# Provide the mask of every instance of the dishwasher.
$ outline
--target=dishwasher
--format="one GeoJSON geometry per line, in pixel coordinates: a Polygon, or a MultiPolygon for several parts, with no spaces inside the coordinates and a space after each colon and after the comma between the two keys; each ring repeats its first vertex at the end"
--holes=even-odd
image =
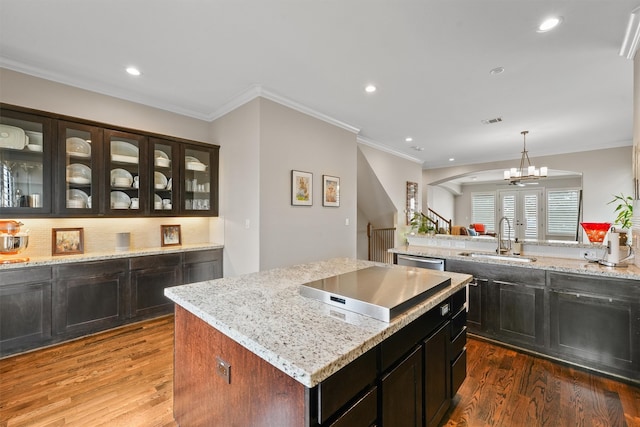
{"type": "Polygon", "coordinates": [[[397,265],[409,266],[434,270],[445,271],[445,259],[417,256],[405,255],[397,254],[397,265]]]}

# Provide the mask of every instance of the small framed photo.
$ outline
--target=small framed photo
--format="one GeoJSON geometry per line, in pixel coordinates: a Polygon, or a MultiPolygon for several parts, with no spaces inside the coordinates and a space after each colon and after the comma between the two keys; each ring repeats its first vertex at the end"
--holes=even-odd
{"type": "Polygon", "coordinates": [[[327,175],[323,175],[323,206],[338,207],[340,199],[340,179],[341,178],[327,175]]]}
{"type": "Polygon", "coordinates": [[[313,198],[312,194],[313,186],[313,177],[312,173],[292,170],[291,179],[291,204],[295,206],[311,206],[313,198]]]}
{"type": "Polygon", "coordinates": [[[83,228],[52,228],[52,255],[56,256],[61,255],[80,254],[84,254],[84,241],[83,228]]]}
{"type": "Polygon", "coordinates": [[[161,246],[174,246],[181,245],[181,230],[180,225],[161,225],[161,246]]]}

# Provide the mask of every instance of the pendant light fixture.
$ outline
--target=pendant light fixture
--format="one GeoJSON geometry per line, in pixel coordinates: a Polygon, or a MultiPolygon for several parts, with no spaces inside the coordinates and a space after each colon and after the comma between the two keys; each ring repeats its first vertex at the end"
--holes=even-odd
{"type": "Polygon", "coordinates": [[[526,147],[526,136],[529,131],[522,131],[523,139],[523,149],[521,158],[519,168],[513,168],[504,171],[504,179],[510,181],[511,184],[518,184],[522,181],[529,180],[535,180],[541,177],[546,177],[548,173],[548,168],[543,166],[544,167],[537,168],[531,164],[526,147]]]}

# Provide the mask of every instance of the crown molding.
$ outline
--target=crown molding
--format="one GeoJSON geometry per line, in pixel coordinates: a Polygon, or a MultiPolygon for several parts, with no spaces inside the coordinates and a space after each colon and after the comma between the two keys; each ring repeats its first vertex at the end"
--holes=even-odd
{"type": "Polygon", "coordinates": [[[357,142],[360,144],[365,145],[370,147],[393,155],[422,165],[424,161],[418,158],[407,155],[407,154],[396,151],[379,143],[361,136],[357,136],[357,142]]]}
{"type": "Polygon", "coordinates": [[[270,100],[287,107],[356,134],[360,133],[360,129],[349,124],[310,108],[291,99],[264,88],[259,84],[253,84],[247,89],[224,104],[208,116],[208,120],[212,121],[234,110],[258,97],[270,100]]]}

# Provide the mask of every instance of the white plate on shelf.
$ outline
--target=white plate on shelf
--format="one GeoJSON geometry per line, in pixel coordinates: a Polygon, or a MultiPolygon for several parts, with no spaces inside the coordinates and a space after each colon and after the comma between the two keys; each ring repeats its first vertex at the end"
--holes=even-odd
{"type": "Polygon", "coordinates": [[[161,167],[169,167],[170,165],[170,160],[168,156],[164,151],[160,150],[155,150],[154,153],[155,161],[155,165],[161,167]]]}
{"type": "MultiPolygon", "coordinates": [[[[37,145],[42,146],[43,144],[43,136],[42,132],[29,131],[25,131],[25,133],[28,138],[28,145],[37,145]]],[[[37,150],[32,150],[35,151],[37,150]]]]}
{"type": "Polygon", "coordinates": [[[88,142],[81,138],[77,137],[71,137],[66,139],[66,150],[67,154],[73,157],[86,158],[91,157],[91,146],[88,142]]]}
{"type": "Polygon", "coordinates": [[[43,150],[43,146],[41,145],[33,144],[29,144],[25,147],[30,151],[35,152],[42,152],[43,150]]]}
{"type": "Polygon", "coordinates": [[[6,148],[18,150],[22,150],[28,142],[28,138],[25,133],[23,129],[18,127],[0,124],[0,148],[6,148]]]}
{"type": "Polygon", "coordinates": [[[137,164],[138,162],[139,152],[138,147],[130,143],[123,141],[111,141],[111,160],[117,162],[137,164]]]}
{"type": "Polygon", "coordinates": [[[205,171],[207,166],[199,161],[197,158],[190,156],[185,156],[185,165],[187,170],[201,171],[205,171]]]}
{"type": "Polygon", "coordinates": [[[91,170],[88,166],[81,164],[77,163],[73,163],[66,167],[66,174],[67,182],[75,184],[91,184],[91,170]]]}
{"type": "Polygon", "coordinates": [[[110,176],[111,186],[116,187],[130,187],[133,183],[133,176],[127,170],[119,168],[111,170],[110,176]]]}
{"type": "Polygon", "coordinates": [[[167,179],[165,175],[160,172],[155,171],[157,172],[154,172],[154,183],[155,189],[165,189],[167,185],[167,179]]]}
{"type": "Polygon", "coordinates": [[[111,209],[128,209],[131,203],[129,196],[125,193],[120,191],[112,191],[110,196],[111,202],[111,209]]]}
{"type": "Polygon", "coordinates": [[[68,208],[87,208],[88,204],[89,197],[84,191],[76,189],[71,189],[67,191],[67,197],[66,202],[68,208]]]}
{"type": "Polygon", "coordinates": [[[157,194],[155,194],[154,199],[154,209],[157,210],[162,210],[163,208],[162,202],[162,198],[157,194]]]}

